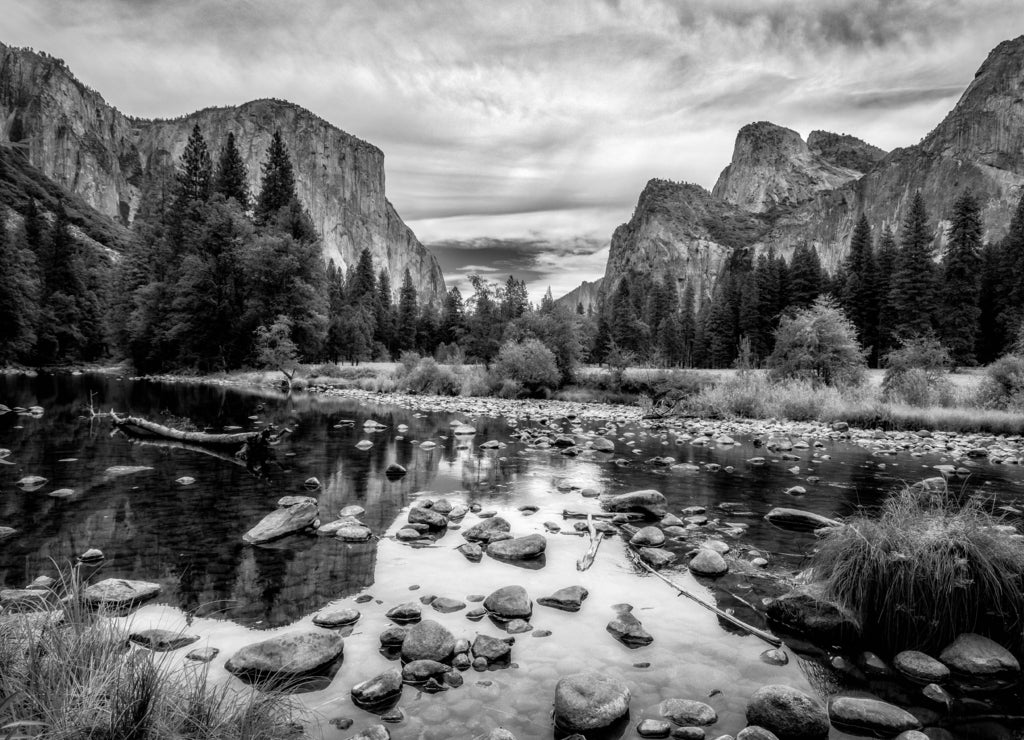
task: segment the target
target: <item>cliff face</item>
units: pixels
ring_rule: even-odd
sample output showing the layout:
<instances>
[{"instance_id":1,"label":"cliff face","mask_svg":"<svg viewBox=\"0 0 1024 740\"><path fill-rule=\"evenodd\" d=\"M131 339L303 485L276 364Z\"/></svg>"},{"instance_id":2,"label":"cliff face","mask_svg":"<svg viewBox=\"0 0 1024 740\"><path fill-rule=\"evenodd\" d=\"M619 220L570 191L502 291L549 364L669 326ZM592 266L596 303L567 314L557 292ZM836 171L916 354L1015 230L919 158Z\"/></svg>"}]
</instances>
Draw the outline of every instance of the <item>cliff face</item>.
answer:
<instances>
[{"instance_id":1,"label":"cliff face","mask_svg":"<svg viewBox=\"0 0 1024 740\"><path fill-rule=\"evenodd\" d=\"M594 309L596 310L603 281L603 277L591 282L583 281L580 286L555 301L559 305L565 306L572 310L576 310L578 306L582 305L584 312Z\"/></svg>"},{"instance_id":2,"label":"cliff face","mask_svg":"<svg viewBox=\"0 0 1024 740\"><path fill-rule=\"evenodd\" d=\"M673 274L681 283L691 279L706 299L722 266L732 249L744 247L760 252L773 249L788 258L796 245L804 241L816 247L824 267L833 272L844 261L855 221L864 212L876 234L887 226L897 233L915 192L922 192L934 230L936 247L941 252L948 224L945 218L958 194L969 188L982 202L986 239L1001 239L1024 189L1024 36L998 45L990 54L953 110L919 144L886 153L851 136L814 131L805 145L796 132L768 123L754 123L740 130L732 160L710 194L698 187L651 181L641 195L631 221L616 230L604 281L605 291L630 270ZM659 206L652 208L651 195L656 193Z\"/></svg>"},{"instance_id":3,"label":"cliff face","mask_svg":"<svg viewBox=\"0 0 1024 740\"><path fill-rule=\"evenodd\" d=\"M385 196L384 155L379 149L337 128L297 105L275 100L258 100L238 106L203 110L171 121L128 119L75 78L60 60L0 44L0 139L24 148L33 166L102 213L129 225L137 208L142 175L151 163L180 159L193 126L198 124L214 155L231 132L249 170L250 188L258 193L261 166L274 131L280 130L293 162L298 194L323 237L324 258L343 268L355 263L363 248L369 248L378 267L387 267L397 293L405 270L409 269L422 300L438 301L445 288L441 268L398 215Z\"/></svg>"}]
</instances>

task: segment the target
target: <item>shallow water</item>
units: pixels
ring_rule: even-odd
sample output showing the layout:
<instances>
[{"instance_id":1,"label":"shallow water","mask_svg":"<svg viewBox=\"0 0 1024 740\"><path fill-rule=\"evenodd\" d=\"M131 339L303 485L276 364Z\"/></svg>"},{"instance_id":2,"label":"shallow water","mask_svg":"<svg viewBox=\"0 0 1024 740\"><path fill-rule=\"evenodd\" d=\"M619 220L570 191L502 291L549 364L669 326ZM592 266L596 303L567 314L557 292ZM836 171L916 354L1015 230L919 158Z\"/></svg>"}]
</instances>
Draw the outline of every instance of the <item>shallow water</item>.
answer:
<instances>
[{"instance_id":1,"label":"shallow water","mask_svg":"<svg viewBox=\"0 0 1024 740\"><path fill-rule=\"evenodd\" d=\"M750 605L783 589L770 575L798 571L814 536L775 529L760 518L773 506L792 506L837 517L876 503L897 482L928 477L941 456L879 456L849 443L823 439L824 447L794 450L800 460L782 461L735 434L738 446L700 446L639 425L620 426L615 456L588 452L576 458L528 447L508 436L514 427L504 420L458 413L431 413L337 397L303 395L286 398L208 385L135 381L88 375L25 376L0 376L0 404L44 407L43 416L0 415L0 447L12 451L0 467L0 524L18 531L0 543L0 585L16 589L94 546L106 554L100 575L152 580L164 586L159 599L134 613L133 627L183 628L220 650L210 674L230 680L223 663L242 645L311 621L311 614L330 604L353 606L356 595L371 594L375 600L355 606L363 616L346 641L345 658L328 687L302 695L315 736L343 739L380 720L350 703L350 686L395 665L379 652L378 634L390 624L383 614L396 604L431 595L461 598L517 583L535 599L568 585L583 585L591 594L575 615L536 605L530 624L551 636L517 635L509 670L464 673L465 686L432 696L406 686L399 706L406 720L389 726L394 738L474 738L502 725L522 739L552 737L550 714L555 683L562 675L590 668L622 678L632 689L631 719L624 737L634 737L636 720L657 716L657 702L673 697L705 700L720 714L708 737L741 730L746 700L766 683L785 683L825 696L837 682L823 667L791 656L789 666L769 666L758 658L768 645L721 625L717 617L633 568L618 537L604 541L592 569L578 574L575 564L588 545L562 517L563 510L599 511L596 499L581 496L582 488L609 494L654 487L668 496L671 512L704 505L709 519L749 525L745 531L716 532L742 561L755 549L771 560L766 573L750 566L714 583L695 580L681 564L664 572L686 588L763 627ZM544 522L557 522L563 533L549 534L544 568L528 569L486 558L471 564L455 548L465 541L454 527L431 547L415 548L393 539L413 499L439 496L493 510L511 522L513 535L545 533ZM90 400L97 410L114 409L174 425L186 417L200 429L257 428L267 423L294 429L274 451L282 469L259 481L242 466L191 450L134 443L113 431L108 418L87 418ZM302 483L311 476L323 482L316 495L325 523L350 503L366 508L362 519L381 539L350 545L328 537L296 535L260 548L242 544L241 536L288 494L310 494ZM1008 504L1024 499L1024 470L976 463L968 484ZM621 645L605 629L617 603L630 603L655 642L637 650ZM424 608L424 614L470 640L478 633L503 635L497 624ZM644 461L669 454L679 462L718 463L724 470L673 471ZM560 419L555 427L585 437L603 424ZM27 475L43 476L48 483L29 493L15 484ZM736 518L715 507L724 502L740 504L755 516ZM476 436L456 438L450 431L456 419L476 427ZM405 478L390 482L383 472L394 461L409 469ZM668 545L681 556L705 536L699 528L687 542ZM361 424L371 417L388 427L379 433L365 433ZM349 716L356 724L342 733L327 720ZM147 466L149 470L112 476L111 466ZM808 488L797 500L784 492L796 484ZM488 439L507 443L502 450L481 450ZM755 455L770 460L761 468L744 462ZM363 438L375 443L365 453L354 446ZM480 519L471 512L461 524L466 529ZM416 443L430 439L438 447L423 451ZM532 516L519 511L524 504L540 507ZM183 475L196 479L190 486L175 482Z\"/></svg>"}]
</instances>

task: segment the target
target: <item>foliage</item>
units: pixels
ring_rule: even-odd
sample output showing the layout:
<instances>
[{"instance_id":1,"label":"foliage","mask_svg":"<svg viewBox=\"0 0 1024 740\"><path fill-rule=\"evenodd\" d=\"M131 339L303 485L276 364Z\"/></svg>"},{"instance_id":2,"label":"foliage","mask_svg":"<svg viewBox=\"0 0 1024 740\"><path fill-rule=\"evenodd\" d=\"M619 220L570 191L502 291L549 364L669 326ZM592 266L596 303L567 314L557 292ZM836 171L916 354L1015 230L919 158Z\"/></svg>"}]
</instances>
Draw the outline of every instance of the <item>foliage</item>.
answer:
<instances>
[{"instance_id":1,"label":"foliage","mask_svg":"<svg viewBox=\"0 0 1024 740\"><path fill-rule=\"evenodd\" d=\"M12 236L0 215L0 264L3 268L0 272L0 366L10 365L29 355L36 342L36 326L38 322L40 291L34 254L28 249L23 248Z\"/></svg>"},{"instance_id":2,"label":"foliage","mask_svg":"<svg viewBox=\"0 0 1024 740\"><path fill-rule=\"evenodd\" d=\"M450 367L439 365L432 357L420 358L414 353L405 353L403 357L403 363L396 377L396 387L403 391L416 394L425 394L447 396L458 396L462 389L462 381Z\"/></svg>"},{"instance_id":3,"label":"foliage","mask_svg":"<svg viewBox=\"0 0 1024 740\"><path fill-rule=\"evenodd\" d=\"M1018 646L1024 619L1024 554L1014 536L1003 531L1000 520L987 513L978 499L957 496L954 492L915 486L889 497L876 517L860 515L825 535L812 562L812 578L823 585L825 594L853 611L859 617L865 637L892 652L908 649L937 650L964 632L987 634L1003 644Z\"/></svg>"},{"instance_id":4,"label":"foliage","mask_svg":"<svg viewBox=\"0 0 1024 740\"><path fill-rule=\"evenodd\" d=\"M281 370L290 384L294 375L299 355L298 349L291 337L292 333L292 320L287 316L282 314L277 316L273 324L269 326L261 325L256 330L256 340L255 345L256 361L260 367Z\"/></svg>"},{"instance_id":5,"label":"foliage","mask_svg":"<svg viewBox=\"0 0 1024 740\"><path fill-rule=\"evenodd\" d=\"M902 226L899 249L894 268L890 290L894 336L898 338L908 338L925 335L932 331L937 308L935 267L932 257L932 237L922 195L917 191Z\"/></svg>"},{"instance_id":6,"label":"foliage","mask_svg":"<svg viewBox=\"0 0 1024 740\"><path fill-rule=\"evenodd\" d=\"M775 379L798 378L828 385L860 383L865 365L864 353L857 341L855 328L833 299L821 296L809 308L798 311L793 315L783 318L776 333L775 349L767 362Z\"/></svg>"},{"instance_id":7,"label":"foliage","mask_svg":"<svg viewBox=\"0 0 1024 740\"><path fill-rule=\"evenodd\" d=\"M851 239L849 253L845 264L844 279L840 292L840 298L843 309L856 327L858 339L864 348L873 348L877 345L878 297L876 291L877 274L872 245L871 230L866 215L862 214L856 225Z\"/></svg>"},{"instance_id":8,"label":"foliage","mask_svg":"<svg viewBox=\"0 0 1024 740\"><path fill-rule=\"evenodd\" d=\"M1004 408L1024 412L1024 354L1007 354L985 368L986 380L981 392L981 401L983 405L992 408Z\"/></svg>"},{"instance_id":9,"label":"foliage","mask_svg":"<svg viewBox=\"0 0 1024 740\"><path fill-rule=\"evenodd\" d=\"M951 390L946 377L953 364L953 359L948 349L933 334L904 341L901 347L886 354L884 358L885 370L882 386L883 398L917 406L933 405L949 398Z\"/></svg>"},{"instance_id":10,"label":"foliage","mask_svg":"<svg viewBox=\"0 0 1024 740\"><path fill-rule=\"evenodd\" d=\"M969 191L965 191L955 202L948 234L948 244L943 267L943 279L940 286L942 335L956 363L962 365L975 365L975 349L980 319L981 253L983 230L980 206L977 200Z\"/></svg>"},{"instance_id":11,"label":"foliage","mask_svg":"<svg viewBox=\"0 0 1024 740\"><path fill-rule=\"evenodd\" d=\"M266 223L272 219L276 213L294 200L296 196L294 174L290 157L279 130L273 134L266 158L262 168L261 188L255 208L255 215L258 223Z\"/></svg>"},{"instance_id":12,"label":"foliage","mask_svg":"<svg viewBox=\"0 0 1024 740\"><path fill-rule=\"evenodd\" d=\"M536 393L545 388L552 389L558 387L560 374L554 353L537 339L526 339L520 342L509 341L502 345L495 361L493 370L496 377L502 380L512 380L520 384L530 393Z\"/></svg>"},{"instance_id":13,"label":"foliage","mask_svg":"<svg viewBox=\"0 0 1024 740\"><path fill-rule=\"evenodd\" d=\"M227 199L234 199L244 212L249 209L251 200L248 182L248 172L240 153L235 143L235 137L233 133L229 132L219 156L214 181L214 188L216 192L222 195Z\"/></svg>"}]
</instances>

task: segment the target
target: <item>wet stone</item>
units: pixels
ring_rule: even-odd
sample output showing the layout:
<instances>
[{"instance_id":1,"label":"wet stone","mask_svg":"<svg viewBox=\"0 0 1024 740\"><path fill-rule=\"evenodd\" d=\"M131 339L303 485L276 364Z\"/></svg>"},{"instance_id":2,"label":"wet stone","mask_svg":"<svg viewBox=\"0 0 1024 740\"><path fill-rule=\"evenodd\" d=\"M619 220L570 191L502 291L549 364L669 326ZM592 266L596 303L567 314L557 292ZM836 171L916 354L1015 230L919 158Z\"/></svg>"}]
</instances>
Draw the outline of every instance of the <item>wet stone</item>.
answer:
<instances>
[{"instance_id":1,"label":"wet stone","mask_svg":"<svg viewBox=\"0 0 1024 740\"><path fill-rule=\"evenodd\" d=\"M908 650L898 653L893 659L893 666L899 673L913 681L923 683L941 683L948 680L950 673L949 669L939 661L919 651Z\"/></svg>"},{"instance_id":2,"label":"wet stone","mask_svg":"<svg viewBox=\"0 0 1024 740\"><path fill-rule=\"evenodd\" d=\"M747 722L752 725L758 725L787 740L812 740L828 735L830 724L826 711L818 702L800 690L784 685L768 685L757 690L749 700L746 711Z\"/></svg>"},{"instance_id":3,"label":"wet stone","mask_svg":"<svg viewBox=\"0 0 1024 740\"><path fill-rule=\"evenodd\" d=\"M408 628L400 626L392 626L384 630L379 637L380 641L383 646L400 646L404 641L408 632Z\"/></svg>"},{"instance_id":4,"label":"wet stone","mask_svg":"<svg viewBox=\"0 0 1024 740\"><path fill-rule=\"evenodd\" d=\"M533 626L523 619L512 619L506 625L506 631L510 634L519 634L532 631Z\"/></svg>"},{"instance_id":5,"label":"wet stone","mask_svg":"<svg viewBox=\"0 0 1024 740\"><path fill-rule=\"evenodd\" d=\"M688 564L690 571L697 575L708 577L717 577L725 574L728 570L728 566L721 554L710 549L702 548L694 558Z\"/></svg>"},{"instance_id":6,"label":"wet stone","mask_svg":"<svg viewBox=\"0 0 1024 740\"><path fill-rule=\"evenodd\" d=\"M511 653L511 645L505 640L486 635L478 635L474 641L472 647L472 651L475 658L483 658L489 662L499 662L508 660Z\"/></svg>"},{"instance_id":7,"label":"wet stone","mask_svg":"<svg viewBox=\"0 0 1024 740\"><path fill-rule=\"evenodd\" d=\"M870 734L885 737L891 737L907 730L917 730L921 728L921 724L915 716L897 706L875 699L856 697L833 697L828 704L829 717L834 727L857 734Z\"/></svg>"},{"instance_id":8,"label":"wet stone","mask_svg":"<svg viewBox=\"0 0 1024 740\"><path fill-rule=\"evenodd\" d=\"M357 684L351 688L351 694L353 701L357 706L370 707L382 704L395 699L402 693L403 685L402 672L395 667L375 677Z\"/></svg>"},{"instance_id":9,"label":"wet stone","mask_svg":"<svg viewBox=\"0 0 1024 740\"><path fill-rule=\"evenodd\" d=\"M386 613L386 617L399 624L418 622L422 616L422 609L420 604L416 602L408 602L395 606Z\"/></svg>"},{"instance_id":10,"label":"wet stone","mask_svg":"<svg viewBox=\"0 0 1024 740\"><path fill-rule=\"evenodd\" d=\"M622 611L607 624L607 631L623 643L630 646L642 646L650 644L654 638L644 630L641 621L628 612Z\"/></svg>"},{"instance_id":11,"label":"wet stone","mask_svg":"<svg viewBox=\"0 0 1024 740\"><path fill-rule=\"evenodd\" d=\"M480 562L482 559L484 551L479 544L473 543L466 543L457 548L462 555L472 562Z\"/></svg>"},{"instance_id":12,"label":"wet stone","mask_svg":"<svg viewBox=\"0 0 1024 740\"><path fill-rule=\"evenodd\" d=\"M349 609L324 609L313 616L313 623L318 626L328 628L336 628L355 624L361 617L360 612L354 609Z\"/></svg>"},{"instance_id":13,"label":"wet stone","mask_svg":"<svg viewBox=\"0 0 1024 740\"><path fill-rule=\"evenodd\" d=\"M588 732L611 726L628 714L631 693L626 684L615 678L592 672L564 676L556 685L554 707L554 721L556 726L565 732Z\"/></svg>"},{"instance_id":14,"label":"wet stone","mask_svg":"<svg viewBox=\"0 0 1024 740\"><path fill-rule=\"evenodd\" d=\"M777 666L783 666L788 664L789 660L788 656L783 650L777 649L769 649L764 651L760 655L760 659L767 664Z\"/></svg>"},{"instance_id":15,"label":"wet stone","mask_svg":"<svg viewBox=\"0 0 1024 740\"><path fill-rule=\"evenodd\" d=\"M434 660L426 659L419 659L406 663L402 670L402 679L407 682L416 684L426 682L429 678L445 674L450 668L445 664Z\"/></svg>"},{"instance_id":16,"label":"wet stone","mask_svg":"<svg viewBox=\"0 0 1024 740\"><path fill-rule=\"evenodd\" d=\"M196 635L188 635L178 632L162 629L150 629L137 632L132 632L129 636L129 641L157 652L169 652L192 644L201 639Z\"/></svg>"},{"instance_id":17,"label":"wet stone","mask_svg":"<svg viewBox=\"0 0 1024 740\"><path fill-rule=\"evenodd\" d=\"M751 725L739 731L736 736L736 740L779 740L778 736L766 729L757 725Z\"/></svg>"},{"instance_id":18,"label":"wet stone","mask_svg":"<svg viewBox=\"0 0 1024 740\"><path fill-rule=\"evenodd\" d=\"M636 547L649 547L654 548L663 546L666 540L665 535L662 530L657 527L651 526L647 526L638 530L630 539L630 544Z\"/></svg>"},{"instance_id":19,"label":"wet stone","mask_svg":"<svg viewBox=\"0 0 1024 740\"><path fill-rule=\"evenodd\" d=\"M431 601L430 606L435 610L441 613L452 613L466 608L466 604L456 599L445 597L439 597Z\"/></svg>"},{"instance_id":20,"label":"wet stone","mask_svg":"<svg viewBox=\"0 0 1024 740\"><path fill-rule=\"evenodd\" d=\"M1020 666L1016 658L1005 648L992 640L977 634L966 633L959 636L940 653L940 660L956 673L972 678L998 678L1015 676L1020 673Z\"/></svg>"},{"instance_id":21,"label":"wet stone","mask_svg":"<svg viewBox=\"0 0 1024 740\"><path fill-rule=\"evenodd\" d=\"M641 737L648 738L666 738L670 735L672 728L669 722L663 720L645 719L637 724L637 732Z\"/></svg>"},{"instance_id":22,"label":"wet stone","mask_svg":"<svg viewBox=\"0 0 1024 740\"><path fill-rule=\"evenodd\" d=\"M432 620L424 620L411 627L402 645L402 657L404 661L413 661L426 659L436 661L444 661L451 657L454 650L455 640L451 633L443 626Z\"/></svg>"},{"instance_id":23,"label":"wet stone","mask_svg":"<svg viewBox=\"0 0 1024 740\"><path fill-rule=\"evenodd\" d=\"M496 590L485 599L483 606L486 610L498 618L506 620L519 619L528 619L532 613L532 603L525 589L520 586L507 586Z\"/></svg>"},{"instance_id":24,"label":"wet stone","mask_svg":"<svg viewBox=\"0 0 1024 740\"><path fill-rule=\"evenodd\" d=\"M673 552L663 549L648 547L639 548L638 554L641 560L656 570L659 570L670 565L676 561L677 557Z\"/></svg>"},{"instance_id":25,"label":"wet stone","mask_svg":"<svg viewBox=\"0 0 1024 740\"><path fill-rule=\"evenodd\" d=\"M706 732L703 727L691 726L677 727L672 730L671 737L682 740L703 740L706 736Z\"/></svg>"},{"instance_id":26,"label":"wet stone","mask_svg":"<svg viewBox=\"0 0 1024 740\"><path fill-rule=\"evenodd\" d=\"M541 534L532 534L524 537L508 539L496 541L492 540L486 550L487 554L494 558L504 560L527 560L540 557L546 550L546 539Z\"/></svg>"},{"instance_id":27,"label":"wet stone","mask_svg":"<svg viewBox=\"0 0 1024 740\"><path fill-rule=\"evenodd\" d=\"M587 590L580 586L570 586L561 589L548 596L537 599L538 604L564 611L575 612L580 610L582 603L589 595Z\"/></svg>"},{"instance_id":28,"label":"wet stone","mask_svg":"<svg viewBox=\"0 0 1024 740\"><path fill-rule=\"evenodd\" d=\"M714 724L718 719L716 711L710 706L703 702L692 700L674 698L663 701L659 706L660 715L678 726L706 726Z\"/></svg>"},{"instance_id":29,"label":"wet stone","mask_svg":"<svg viewBox=\"0 0 1024 740\"><path fill-rule=\"evenodd\" d=\"M186 654L186 658L193 661L206 663L212 661L220 652L218 648L210 647L198 648L193 650Z\"/></svg>"}]
</instances>

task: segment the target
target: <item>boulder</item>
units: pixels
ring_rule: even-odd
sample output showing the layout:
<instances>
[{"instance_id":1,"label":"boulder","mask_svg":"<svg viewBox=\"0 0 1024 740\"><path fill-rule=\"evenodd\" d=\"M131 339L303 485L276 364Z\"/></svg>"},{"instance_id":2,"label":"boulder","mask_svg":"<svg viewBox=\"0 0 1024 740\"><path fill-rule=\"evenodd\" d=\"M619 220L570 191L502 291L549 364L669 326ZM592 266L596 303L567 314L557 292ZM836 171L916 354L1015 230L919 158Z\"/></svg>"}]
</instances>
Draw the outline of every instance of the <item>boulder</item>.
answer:
<instances>
[{"instance_id":1,"label":"boulder","mask_svg":"<svg viewBox=\"0 0 1024 740\"><path fill-rule=\"evenodd\" d=\"M608 727L628 716L631 694L629 688L618 679L592 672L585 672L564 677L556 684L554 706L554 723L563 732L579 732L584 733Z\"/></svg>"},{"instance_id":2,"label":"boulder","mask_svg":"<svg viewBox=\"0 0 1024 740\"><path fill-rule=\"evenodd\" d=\"M942 683L949 678L950 672L948 668L939 661L919 651L908 650L898 653L893 659L893 667L902 674L913 681L926 684L933 683Z\"/></svg>"},{"instance_id":3,"label":"boulder","mask_svg":"<svg viewBox=\"0 0 1024 740\"><path fill-rule=\"evenodd\" d=\"M407 663L403 666L402 673L403 680L410 683L423 683L431 678L442 676L450 670L449 666L441 662L429 659L419 659Z\"/></svg>"},{"instance_id":4,"label":"boulder","mask_svg":"<svg viewBox=\"0 0 1024 740\"><path fill-rule=\"evenodd\" d=\"M551 595L537 599L538 604L565 611L574 612L579 611L584 600L588 597L589 593L586 589L580 586L571 586L560 589Z\"/></svg>"},{"instance_id":5,"label":"boulder","mask_svg":"<svg viewBox=\"0 0 1024 740\"><path fill-rule=\"evenodd\" d=\"M459 546L457 549L466 559L472 562L481 562L483 555L483 550L480 545L470 542Z\"/></svg>"},{"instance_id":6,"label":"boulder","mask_svg":"<svg viewBox=\"0 0 1024 740\"><path fill-rule=\"evenodd\" d=\"M696 556L690 560L688 566L691 572L697 575L709 577L717 577L725 574L728 570L728 565L720 553L708 548L701 548Z\"/></svg>"},{"instance_id":7,"label":"boulder","mask_svg":"<svg viewBox=\"0 0 1024 740\"><path fill-rule=\"evenodd\" d=\"M315 671L333 662L343 654L344 640L337 632L307 629L287 633L241 648L225 663L225 668L233 674L277 678L299 676Z\"/></svg>"},{"instance_id":8,"label":"boulder","mask_svg":"<svg viewBox=\"0 0 1024 740\"><path fill-rule=\"evenodd\" d=\"M335 537L340 540L346 542L367 542L372 536L372 531L367 527L363 525L346 525L338 528L335 533Z\"/></svg>"},{"instance_id":9,"label":"boulder","mask_svg":"<svg viewBox=\"0 0 1024 740\"><path fill-rule=\"evenodd\" d=\"M814 740L828 735L830 727L827 712L817 701L798 689L783 685L767 685L757 690L748 703L746 710L746 717L748 724L761 726L778 736L782 740Z\"/></svg>"},{"instance_id":10,"label":"boulder","mask_svg":"<svg viewBox=\"0 0 1024 740\"><path fill-rule=\"evenodd\" d=\"M905 731L921 729L921 723L916 717L905 710L891 704L878 700L869 698L836 696L832 698L828 705L829 718L835 728L857 735L867 734L883 738L890 738Z\"/></svg>"},{"instance_id":11,"label":"boulder","mask_svg":"<svg viewBox=\"0 0 1024 740\"><path fill-rule=\"evenodd\" d=\"M674 552L660 548L655 548L645 547L638 550L638 554L641 560L649 565L657 571L675 562L677 558Z\"/></svg>"},{"instance_id":12,"label":"boulder","mask_svg":"<svg viewBox=\"0 0 1024 740\"><path fill-rule=\"evenodd\" d=\"M644 630L641 621L627 611L621 612L607 624L606 630L626 645L635 646L641 646L650 644L654 638Z\"/></svg>"},{"instance_id":13,"label":"boulder","mask_svg":"<svg viewBox=\"0 0 1024 740\"><path fill-rule=\"evenodd\" d=\"M595 451L607 453L613 453L615 449L615 446L613 441L605 437L598 437L591 442L591 446Z\"/></svg>"},{"instance_id":14,"label":"boulder","mask_svg":"<svg viewBox=\"0 0 1024 740\"><path fill-rule=\"evenodd\" d=\"M532 603L529 596L524 588L520 586L506 586L495 591L486 598L483 603L484 608L499 619L510 620L518 618L528 620L532 613Z\"/></svg>"},{"instance_id":15,"label":"boulder","mask_svg":"<svg viewBox=\"0 0 1024 740\"><path fill-rule=\"evenodd\" d=\"M396 668L392 668L377 676L352 687L351 694L353 701L358 707L372 707L389 703L402 694L403 684L402 672Z\"/></svg>"},{"instance_id":16,"label":"boulder","mask_svg":"<svg viewBox=\"0 0 1024 740\"><path fill-rule=\"evenodd\" d=\"M630 540L630 544L635 547L646 547L655 548L663 546L666 540L664 532L656 526L645 526L634 533Z\"/></svg>"},{"instance_id":17,"label":"boulder","mask_svg":"<svg viewBox=\"0 0 1024 740\"><path fill-rule=\"evenodd\" d=\"M675 724L681 726L708 726L714 724L718 719L717 712L709 705L699 701L673 698L663 701L659 706L660 714Z\"/></svg>"},{"instance_id":18,"label":"boulder","mask_svg":"<svg viewBox=\"0 0 1024 740\"><path fill-rule=\"evenodd\" d=\"M639 736L645 738L668 738L672 730L670 723L662 720L648 719L639 722L636 729Z\"/></svg>"},{"instance_id":19,"label":"boulder","mask_svg":"<svg viewBox=\"0 0 1024 740\"><path fill-rule=\"evenodd\" d=\"M486 549L487 554L493 558L505 560L527 560L536 558L544 554L547 542L545 537L540 534L533 534L522 537L491 542Z\"/></svg>"},{"instance_id":20,"label":"boulder","mask_svg":"<svg viewBox=\"0 0 1024 740\"><path fill-rule=\"evenodd\" d=\"M444 528L448 525L448 521L447 517L431 508L427 508L420 506L414 506L409 510L408 521L412 524L424 524L431 529L439 530Z\"/></svg>"},{"instance_id":21,"label":"boulder","mask_svg":"<svg viewBox=\"0 0 1024 740\"><path fill-rule=\"evenodd\" d=\"M393 647L400 646L404 641L408 633L408 628L400 626L392 626L387 628L380 634L379 639L383 647Z\"/></svg>"},{"instance_id":22,"label":"boulder","mask_svg":"<svg viewBox=\"0 0 1024 740\"><path fill-rule=\"evenodd\" d=\"M479 542L488 543L502 535L506 535L511 529L509 522L501 517L496 516L485 519L462 532L463 537L471 542Z\"/></svg>"},{"instance_id":23,"label":"boulder","mask_svg":"<svg viewBox=\"0 0 1024 740\"><path fill-rule=\"evenodd\" d=\"M201 639L196 635L187 635L180 632L162 629L150 629L129 633L129 640L134 643L158 652L169 652L192 644Z\"/></svg>"},{"instance_id":24,"label":"boulder","mask_svg":"<svg viewBox=\"0 0 1024 740\"><path fill-rule=\"evenodd\" d=\"M972 678L989 679L1015 676L1020 673L1020 665L1016 658L1005 648L988 638L974 633L966 633L960 635L940 653L940 660L954 672Z\"/></svg>"},{"instance_id":25,"label":"boulder","mask_svg":"<svg viewBox=\"0 0 1024 740\"><path fill-rule=\"evenodd\" d=\"M161 585L142 581L109 578L87 587L83 594L85 601L92 606L102 606L114 608L121 608L135 605L153 598L161 592Z\"/></svg>"},{"instance_id":26,"label":"boulder","mask_svg":"<svg viewBox=\"0 0 1024 740\"><path fill-rule=\"evenodd\" d=\"M423 620L409 629L402 645L401 653L403 661L430 660L441 662L450 658L454 651L455 639L449 630L433 620Z\"/></svg>"},{"instance_id":27,"label":"boulder","mask_svg":"<svg viewBox=\"0 0 1024 740\"><path fill-rule=\"evenodd\" d=\"M316 613L313 617L313 623L319 627L330 628L334 628L346 626L354 624L359 620L361 616L359 611L349 608L344 608L340 609L324 609Z\"/></svg>"},{"instance_id":28,"label":"boulder","mask_svg":"<svg viewBox=\"0 0 1024 740\"><path fill-rule=\"evenodd\" d=\"M485 659L490 663L507 661L511 653L511 645L508 641L486 635L478 635L474 641L472 646L472 650L474 657L481 657Z\"/></svg>"},{"instance_id":29,"label":"boulder","mask_svg":"<svg viewBox=\"0 0 1024 740\"><path fill-rule=\"evenodd\" d=\"M417 602L408 602L395 606L386 613L386 617L399 624L404 624L413 622L417 622L421 619L422 613L421 605Z\"/></svg>"},{"instance_id":30,"label":"boulder","mask_svg":"<svg viewBox=\"0 0 1024 740\"><path fill-rule=\"evenodd\" d=\"M318 518L318 507L314 500L310 499L306 501L289 506L276 509L265 517L245 534L242 539L248 544L258 544L271 541L287 535L313 527Z\"/></svg>"},{"instance_id":31,"label":"boulder","mask_svg":"<svg viewBox=\"0 0 1024 740\"><path fill-rule=\"evenodd\" d=\"M855 617L842 607L824 598L818 589L805 587L766 602L766 614L770 620L813 641L834 645L846 645L855 643L860 637L860 627Z\"/></svg>"},{"instance_id":32,"label":"boulder","mask_svg":"<svg viewBox=\"0 0 1024 740\"><path fill-rule=\"evenodd\" d=\"M666 499L662 493L652 489L646 489L612 496L601 503L605 509L612 512L635 512L644 514L655 519L660 519L668 512Z\"/></svg>"}]
</instances>

